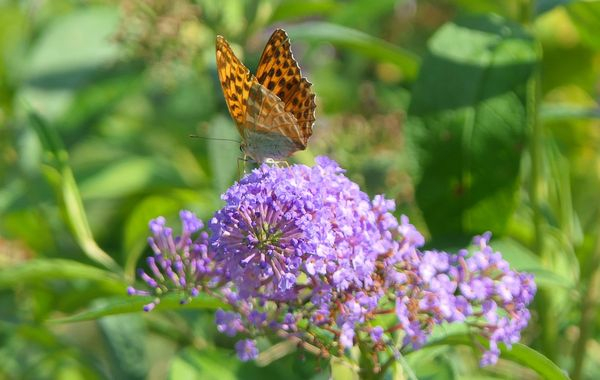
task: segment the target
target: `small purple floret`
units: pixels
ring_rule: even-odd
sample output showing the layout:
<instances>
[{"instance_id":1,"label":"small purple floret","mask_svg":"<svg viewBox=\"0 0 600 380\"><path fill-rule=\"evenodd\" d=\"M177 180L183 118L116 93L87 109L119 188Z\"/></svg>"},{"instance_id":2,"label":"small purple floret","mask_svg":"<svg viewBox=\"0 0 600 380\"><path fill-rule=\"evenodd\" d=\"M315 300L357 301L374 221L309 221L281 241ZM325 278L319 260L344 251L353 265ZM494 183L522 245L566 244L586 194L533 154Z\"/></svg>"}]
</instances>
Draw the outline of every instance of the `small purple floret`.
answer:
<instances>
[{"instance_id":1,"label":"small purple floret","mask_svg":"<svg viewBox=\"0 0 600 380\"><path fill-rule=\"evenodd\" d=\"M248 339L238 341L235 345L235 347L238 358L242 361L249 361L255 359L258 355L259 351L254 340Z\"/></svg>"}]
</instances>

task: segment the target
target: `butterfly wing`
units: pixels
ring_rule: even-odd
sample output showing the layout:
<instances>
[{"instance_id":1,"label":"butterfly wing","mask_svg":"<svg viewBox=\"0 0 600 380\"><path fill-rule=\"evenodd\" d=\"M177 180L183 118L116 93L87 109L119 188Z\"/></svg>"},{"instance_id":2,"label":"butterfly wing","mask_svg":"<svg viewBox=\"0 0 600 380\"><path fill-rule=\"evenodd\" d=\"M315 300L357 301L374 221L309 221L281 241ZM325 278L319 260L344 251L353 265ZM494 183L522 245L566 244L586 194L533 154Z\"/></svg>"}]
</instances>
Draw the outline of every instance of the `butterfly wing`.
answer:
<instances>
[{"instance_id":1,"label":"butterfly wing","mask_svg":"<svg viewBox=\"0 0 600 380\"><path fill-rule=\"evenodd\" d=\"M305 149L306 144L301 134L301 130L296 119L290 112L286 111L284 103L273 93L258 83L253 83L249 92L248 103L245 122L243 130L244 148L246 153L256 161L261 162L268 158L280 160L288 157L296 151Z\"/></svg>"},{"instance_id":2,"label":"butterfly wing","mask_svg":"<svg viewBox=\"0 0 600 380\"><path fill-rule=\"evenodd\" d=\"M307 79L302 77L299 66L293 56L288 35L283 29L276 29L266 45L258 65L256 77L259 83L274 94L283 102L285 111L289 112L296 118L300 131L300 140L304 149L312 133L312 128L315 118L314 113L316 106L314 100L315 96L311 89L312 84Z\"/></svg>"},{"instance_id":3,"label":"butterfly wing","mask_svg":"<svg viewBox=\"0 0 600 380\"><path fill-rule=\"evenodd\" d=\"M245 152L259 163L267 158L280 159L288 157L296 151L305 149L309 138L312 134L312 127L314 122L315 96L307 79L302 77L300 69L292 54L289 39L285 31L278 29L272 35L266 45L259 63L256 77L254 77L235 55L227 42L222 36L218 36L216 41L217 71L229 111L236 124L243 141Z\"/></svg>"},{"instance_id":4,"label":"butterfly wing","mask_svg":"<svg viewBox=\"0 0 600 380\"><path fill-rule=\"evenodd\" d=\"M315 110L316 106L315 101L315 95L311 89L312 84L305 78L302 78L301 82L300 82L289 100L285 105L285 110L293 114L296 119L300 131L299 136L305 148L313 131L313 126L315 119Z\"/></svg>"},{"instance_id":5,"label":"butterfly wing","mask_svg":"<svg viewBox=\"0 0 600 380\"><path fill-rule=\"evenodd\" d=\"M288 34L282 29L275 30L266 44L257 68L256 76L259 83L269 90L276 94L284 103L291 97L293 91L302 79L300 69L292 54Z\"/></svg>"},{"instance_id":6,"label":"butterfly wing","mask_svg":"<svg viewBox=\"0 0 600 380\"><path fill-rule=\"evenodd\" d=\"M242 128L243 127L246 113L247 101L252 83L256 81L250 72L235 55L227 41L221 36L217 36L216 43L216 49L217 71L229 111L236 124L241 135L243 135Z\"/></svg>"}]
</instances>

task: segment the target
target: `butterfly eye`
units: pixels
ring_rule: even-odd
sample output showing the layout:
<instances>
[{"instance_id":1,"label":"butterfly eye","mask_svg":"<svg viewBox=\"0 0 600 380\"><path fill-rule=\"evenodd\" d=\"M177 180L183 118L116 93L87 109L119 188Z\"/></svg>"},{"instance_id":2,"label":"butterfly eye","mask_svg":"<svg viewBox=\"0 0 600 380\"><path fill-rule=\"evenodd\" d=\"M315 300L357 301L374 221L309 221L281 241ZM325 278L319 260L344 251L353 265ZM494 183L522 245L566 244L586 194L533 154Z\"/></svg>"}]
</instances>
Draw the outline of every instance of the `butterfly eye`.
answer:
<instances>
[{"instance_id":1,"label":"butterfly eye","mask_svg":"<svg viewBox=\"0 0 600 380\"><path fill-rule=\"evenodd\" d=\"M239 148L242 153L244 153L244 144L240 144Z\"/></svg>"}]
</instances>

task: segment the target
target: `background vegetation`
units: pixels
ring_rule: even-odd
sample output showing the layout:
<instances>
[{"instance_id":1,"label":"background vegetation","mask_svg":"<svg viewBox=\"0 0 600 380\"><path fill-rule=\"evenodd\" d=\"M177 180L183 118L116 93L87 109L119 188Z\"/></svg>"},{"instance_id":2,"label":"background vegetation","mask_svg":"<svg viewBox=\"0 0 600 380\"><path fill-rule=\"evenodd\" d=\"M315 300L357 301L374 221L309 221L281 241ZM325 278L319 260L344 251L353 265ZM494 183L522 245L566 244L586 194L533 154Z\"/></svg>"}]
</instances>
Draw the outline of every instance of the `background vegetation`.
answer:
<instances>
[{"instance_id":1,"label":"background vegetation","mask_svg":"<svg viewBox=\"0 0 600 380\"><path fill-rule=\"evenodd\" d=\"M178 209L191 208L206 220L220 205L219 195L237 178L238 144L231 142L189 138L190 133L213 138L240 139L227 112L215 71L214 38L224 34L252 71L273 28L284 27L290 35L294 54L318 95L317 122L308 150L294 155L294 162L312 164L315 155L327 154L337 160L370 196L384 192L427 236L430 245L443 250L463 246L473 235L489 230L495 234L492 242L517 269L535 272L539 290L524 343L546 356L576 379L594 379L600 371L599 315L600 266L600 2L559 0L471 0L441 1L389 0L322 1L228 0L19 1L1 0L0 5L0 361L0 379L181 378L220 379L247 378L326 379L330 374L329 364L286 345L262 344L266 352L257 363L242 364L232 355L232 341L216 332L211 301L203 298L181 309L175 301L162 303L163 311L141 315L142 302L123 295L144 252L148 220L161 214L175 222ZM479 370L474 351L458 343L432 346L404 357L402 364L421 378L543 378L529 368L534 360L518 349L495 367ZM333 366L337 378L352 378L349 374Z\"/></svg>"}]
</instances>

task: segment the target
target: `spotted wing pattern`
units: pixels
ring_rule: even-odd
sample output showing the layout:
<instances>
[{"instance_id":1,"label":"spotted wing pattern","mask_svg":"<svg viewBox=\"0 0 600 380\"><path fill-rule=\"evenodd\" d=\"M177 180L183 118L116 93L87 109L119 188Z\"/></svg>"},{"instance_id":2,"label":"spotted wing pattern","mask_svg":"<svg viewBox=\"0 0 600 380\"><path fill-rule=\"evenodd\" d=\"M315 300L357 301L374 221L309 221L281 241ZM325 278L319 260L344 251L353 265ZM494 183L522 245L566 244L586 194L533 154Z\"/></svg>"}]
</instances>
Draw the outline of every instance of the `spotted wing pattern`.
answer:
<instances>
[{"instance_id":1,"label":"spotted wing pattern","mask_svg":"<svg viewBox=\"0 0 600 380\"><path fill-rule=\"evenodd\" d=\"M315 120L314 112L316 107L314 100L315 96L311 89L312 84L307 79L303 78L298 64L293 56L288 35L283 29L277 29L271 36L266 45L258 65L256 77L259 83L279 97L285 106L285 110L292 113L296 119L300 128L301 140L303 145L301 149L305 148L309 138L312 134L312 127Z\"/></svg>"},{"instance_id":2,"label":"spotted wing pattern","mask_svg":"<svg viewBox=\"0 0 600 380\"><path fill-rule=\"evenodd\" d=\"M295 117L299 127L301 140L303 144L302 149L305 149L309 139L313 131L313 126L315 119L315 110L316 106L315 101L315 95L311 90L312 84L305 79L307 78L302 78L302 79L293 95L285 105L285 110L291 112Z\"/></svg>"},{"instance_id":3,"label":"spotted wing pattern","mask_svg":"<svg viewBox=\"0 0 600 380\"><path fill-rule=\"evenodd\" d=\"M257 81L254 77L235 55L227 41L221 36L217 36L216 47L217 71L229 111L232 117L236 123L239 131L242 133L241 129L244 123L248 96L252 82Z\"/></svg>"},{"instance_id":4,"label":"spotted wing pattern","mask_svg":"<svg viewBox=\"0 0 600 380\"><path fill-rule=\"evenodd\" d=\"M224 38L218 35L216 44L217 52L217 70L230 113L236 123L243 140L242 147L246 153L258 163L270 158L277 160L288 157L296 151L305 149L312 132L312 127L315 120L314 113L315 109L314 94L311 89L312 84L301 75L301 71L291 52L289 39L285 31L278 29L272 35L266 45L258 65L256 77L239 61Z\"/></svg>"}]
</instances>

